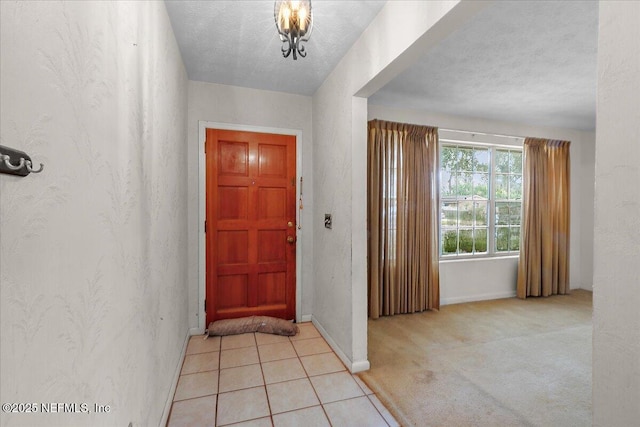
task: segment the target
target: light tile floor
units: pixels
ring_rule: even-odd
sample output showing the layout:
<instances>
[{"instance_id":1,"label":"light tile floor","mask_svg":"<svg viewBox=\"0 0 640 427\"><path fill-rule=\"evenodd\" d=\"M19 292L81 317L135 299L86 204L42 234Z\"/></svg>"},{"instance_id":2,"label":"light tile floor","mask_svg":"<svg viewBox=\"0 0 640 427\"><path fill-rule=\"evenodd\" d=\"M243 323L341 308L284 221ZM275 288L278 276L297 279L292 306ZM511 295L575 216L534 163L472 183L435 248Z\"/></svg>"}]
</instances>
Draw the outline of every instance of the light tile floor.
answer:
<instances>
[{"instance_id":1,"label":"light tile floor","mask_svg":"<svg viewBox=\"0 0 640 427\"><path fill-rule=\"evenodd\" d=\"M342 363L311 323L301 323L299 334L293 337L256 333L218 337L195 336L190 338L167 426L301 426L398 426L397 422L359 377L348 372Z\"/></svg>"}]
</instances>

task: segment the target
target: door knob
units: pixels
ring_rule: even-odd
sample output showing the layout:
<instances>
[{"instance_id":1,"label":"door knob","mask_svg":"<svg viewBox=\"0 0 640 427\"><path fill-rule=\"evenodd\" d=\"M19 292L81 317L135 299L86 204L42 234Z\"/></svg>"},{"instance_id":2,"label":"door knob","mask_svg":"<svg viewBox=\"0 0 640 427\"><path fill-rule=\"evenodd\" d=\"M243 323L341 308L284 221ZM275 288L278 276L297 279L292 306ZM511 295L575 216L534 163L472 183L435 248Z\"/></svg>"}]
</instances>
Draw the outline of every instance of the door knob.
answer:
<instances>
[{"instance_id":1,"label":"door knob","mask_svg":"<svg viewBox=\"0 0 640 427\"><path fill-rule=\"evenodd\" d=\"M288 236L287 238L287 242L290 243L294 243L295 239L293 236Z\"/></svg>"}]
</instances>

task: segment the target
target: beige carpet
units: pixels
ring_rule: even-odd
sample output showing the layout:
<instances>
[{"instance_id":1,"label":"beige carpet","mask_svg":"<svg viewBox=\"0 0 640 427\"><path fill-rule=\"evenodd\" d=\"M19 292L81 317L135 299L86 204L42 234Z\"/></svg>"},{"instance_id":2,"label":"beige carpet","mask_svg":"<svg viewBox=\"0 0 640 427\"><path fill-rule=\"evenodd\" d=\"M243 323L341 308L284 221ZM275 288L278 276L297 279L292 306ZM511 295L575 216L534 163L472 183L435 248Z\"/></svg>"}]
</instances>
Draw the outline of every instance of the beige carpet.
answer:
<instances>
[{"instance_id":1,"label":"beige carpet","mask_svg":"<svg viewBox=\"0 0 640 427\"><path fill-rule=\"evenodd\" d=\"M576 289L570 295L520 300L515 298L445 306L438 312L428 312L369 320L368 329L370 370L359 375L378 396L403 426L591 426L591 337L592 293Z\"/></svg>"}]
</instances>

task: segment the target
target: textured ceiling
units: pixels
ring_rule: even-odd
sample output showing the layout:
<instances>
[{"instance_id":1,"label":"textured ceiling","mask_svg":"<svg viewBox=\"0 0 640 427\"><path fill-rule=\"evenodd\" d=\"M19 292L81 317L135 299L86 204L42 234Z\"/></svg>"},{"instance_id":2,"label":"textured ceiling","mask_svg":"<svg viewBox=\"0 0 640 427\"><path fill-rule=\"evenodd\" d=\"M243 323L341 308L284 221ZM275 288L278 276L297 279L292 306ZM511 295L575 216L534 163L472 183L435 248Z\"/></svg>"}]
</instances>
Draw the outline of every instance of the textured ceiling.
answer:
<instances>
[{"instance_id":1,"label":"textured ceiling","mask_svg":"<svg viewBox=\"0 0 640 427\"><path fill-rule=\"evenodd\" d=\"M424 58L399 75L368 100L374 104L536 125L586 130L595 130L597 29L598 25L598 2L561 1L557 2L512 2L500 1L489 6L478 14L469 24L455 32L427 53Z\"/></svg>"},{"instance_id":2,"label":"textured ceiling","mask_svg":"<svg viewBox=\"0 0 640 427\"><path fill-rule=\"evenodd\" d=\"M402 73L368 100L374 104L543 126L590 130L595 129L596 72L598 6L596 1L497 1L484 9L467 24L425 54L424 58ZM308 56L295 61L282 56L273 17L273 1L182 1L166 0L166 5L190 80L309 95L312 95L384 5L385 1L313 1L314 27L310 41L306 45Z\"/></svg>"},{"instance_id":3,"label":"textured ceiling","mask_svg":"<svg viewBox=\"0 0 640 427\"><path fill-rule=\"evenodd\" d=\"M166 0L166 6L189 78L194 80L260 89L312 95L384 5L385 1L312 1L314 25L310 40L306 44L307 57L294 61L291 56L285 59L281 53L281 45L274 23L274 2L270 0L256 1L178 1Z\"/></svg>"}]
</instances>

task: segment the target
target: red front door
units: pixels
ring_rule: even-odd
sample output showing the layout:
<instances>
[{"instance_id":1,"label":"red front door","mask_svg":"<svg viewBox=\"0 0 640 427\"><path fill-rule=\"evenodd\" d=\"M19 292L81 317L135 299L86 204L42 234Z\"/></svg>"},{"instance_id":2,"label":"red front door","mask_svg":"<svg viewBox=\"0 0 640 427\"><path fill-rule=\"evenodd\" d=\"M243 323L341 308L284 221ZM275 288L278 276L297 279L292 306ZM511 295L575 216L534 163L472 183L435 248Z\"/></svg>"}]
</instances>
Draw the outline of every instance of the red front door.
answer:
<instances>
[{"instance_id":1,"label":"red front door","mask_svg":"<svg viewBox=\"0 0 640 427\"><path fill-rule=\"evenodd\" d=\"M265 315L289 319L295 319L295 239L295 203L296 151L295 136L238 131L206 129L206 301L207 323L220 319L259 315Z\"/></svg>"}]
</instances>

